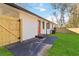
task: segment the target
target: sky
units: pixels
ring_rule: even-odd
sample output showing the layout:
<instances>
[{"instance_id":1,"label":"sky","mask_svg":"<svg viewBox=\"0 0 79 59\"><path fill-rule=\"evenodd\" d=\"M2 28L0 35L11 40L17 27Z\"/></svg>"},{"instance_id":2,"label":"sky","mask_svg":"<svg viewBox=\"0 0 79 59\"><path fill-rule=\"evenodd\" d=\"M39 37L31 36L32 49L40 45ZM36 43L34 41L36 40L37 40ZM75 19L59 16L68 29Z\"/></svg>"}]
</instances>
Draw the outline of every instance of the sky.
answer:
<instances>
[{"instance_id":1,"label":"sky","mask_svg":"<svg viewBox=\"0 0 79 59\"><path fill-rule=\"evenodd\" d=\"M53 18L53 22L57 23L56 22L56 19L55 18L52 14L53 11L57 11L57 12L59 16L59 12L57 10L53 10L51 4L49 3L18 3L16 4L34 13L48 20L52 21Z\"/></svg>"}]
</instances>

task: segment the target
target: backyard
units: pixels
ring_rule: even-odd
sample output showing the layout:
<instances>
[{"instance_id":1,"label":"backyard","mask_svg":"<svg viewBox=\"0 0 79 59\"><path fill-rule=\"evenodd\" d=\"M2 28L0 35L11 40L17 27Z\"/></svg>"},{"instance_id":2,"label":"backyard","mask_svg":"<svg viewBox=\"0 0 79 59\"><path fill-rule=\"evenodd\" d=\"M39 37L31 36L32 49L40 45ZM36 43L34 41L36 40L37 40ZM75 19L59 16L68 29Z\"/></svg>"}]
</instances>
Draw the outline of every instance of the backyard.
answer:
<instances>
[{"instance_id":1,"label":"backyard","mask_svg":"<svg viewBox=\"0 0 79 59\"><path fill-rule=\"evenodd\" d=\"M48 56L79 56L79 34L73 33L74 32L71 32L67 33L61 33L51 34L48 36L57 36L58 38L52 45L52 46L48 51ZM1 47L0 50L0 56L11 56L15 54L12 53L7 49L3 47Z\"/></svg>"},{"instance_id":2,"label":"backyard","mask_svg":"<svg viewBox=\"0 0 79 59\"><path fill-rule=\"evenodd\" d=\"M13 55L10 51L3 47L0 47L0 56L12 56Z\"/></svg>"},{"instance_id":3,"label":"backyard","mask_svg":"<svg viewBox=\"0 0 79 59\"><path fill-rule=\"evenodd\" d=\"M51 56L79 56L79 34L74 33L70 32L71 33L57 33L54 35L52 34L48 36L57 36L58 38L54 43L52 47L48 50L48 55Z\"/></svg>"}]
</instances>

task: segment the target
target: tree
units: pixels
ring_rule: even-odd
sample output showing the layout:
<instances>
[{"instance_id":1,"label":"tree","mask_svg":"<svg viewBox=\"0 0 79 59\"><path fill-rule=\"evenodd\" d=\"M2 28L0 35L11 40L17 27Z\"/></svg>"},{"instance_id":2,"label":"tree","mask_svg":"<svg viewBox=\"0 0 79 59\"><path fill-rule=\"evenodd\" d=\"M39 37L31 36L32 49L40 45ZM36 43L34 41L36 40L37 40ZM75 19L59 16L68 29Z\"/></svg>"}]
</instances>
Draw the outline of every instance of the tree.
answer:
<instances>
[{"instance_id":1,"label":"tree","mask_svg":"<svg viewBox=\"0 0 79 59\"><path fill-rule=\"evenodd\" d=\"M51 6L52 6L52 10L56 10L52 12L52 14L55 18L56 19L59 26L62 27L65 25L65 17L66 15L70 15L71 12L70 12L72 8L71 9L72 4L64 3L52 3ZM59 13L59 14L58 15L58 13Z\"/></svg>"},{"instance_id":2,"label":"tree","mask_svg":"<svg viewBox=\"0 0 79 59\"><path fill-rule=\"evenodd\" d=\"M67 25L69 27L76 27L77 28L78 27L79 19L79 6L78 8L79 4L73 4L72 8L70 12L69 21Z\"/></svg>"}]
</instances>

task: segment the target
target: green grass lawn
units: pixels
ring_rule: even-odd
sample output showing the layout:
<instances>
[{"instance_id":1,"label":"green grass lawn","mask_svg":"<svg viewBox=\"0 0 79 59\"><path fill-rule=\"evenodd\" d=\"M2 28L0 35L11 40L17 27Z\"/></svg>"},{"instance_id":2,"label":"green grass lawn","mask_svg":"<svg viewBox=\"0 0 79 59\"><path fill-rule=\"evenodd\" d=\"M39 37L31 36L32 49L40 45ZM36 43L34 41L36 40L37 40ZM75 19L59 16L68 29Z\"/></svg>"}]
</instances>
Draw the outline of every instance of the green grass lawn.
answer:
<instances>
[{"instance_id":1,"label":"green grass lawn","mask_svg":"<svg viewBox=\"0 0 79 59\"><path fill-rule=\"evenodd\" d=\"M53 45L48 51L48 55L51 56L79 56L79 34L73 33L57 33L55 34L56 35L52 34L48 36L57 36L58 38L59 39L55 41Z\"/></svg>"},{"instance_id":2,"label":"green grass lawn","mask_svg":"<svg viewBox=\"0 0 79 59\"><path fill-rule=\"evenodd\" d=\"M3 47L0 47L0 56L12 56L13 55L10 51Z\"/></svg>"}]
</instances>

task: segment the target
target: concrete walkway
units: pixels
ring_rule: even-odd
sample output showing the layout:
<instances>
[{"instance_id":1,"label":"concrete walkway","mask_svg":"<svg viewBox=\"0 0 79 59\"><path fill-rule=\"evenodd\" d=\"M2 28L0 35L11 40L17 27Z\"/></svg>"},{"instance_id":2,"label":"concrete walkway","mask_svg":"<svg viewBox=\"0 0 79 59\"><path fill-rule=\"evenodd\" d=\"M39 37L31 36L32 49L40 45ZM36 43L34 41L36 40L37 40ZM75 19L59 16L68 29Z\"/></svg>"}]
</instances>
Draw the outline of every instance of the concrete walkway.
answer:
<instances>
[{"instance_id":1,"label":"concrete walkway","mask_svg":"<svg viewBox=\"0 0 79 59\"><path fill-rule=\"evenodd\" d=\"M44 46L49 45L50 45L58 38L56 37L52 36L54 37L48 37L41 39L36 38L24 41L25 42L14 44L15 45L11 45L7 47L9 51L10 50L15 56L40 56L44 49L44 47L47 48Z\"/></svg>"}]
</instances>

